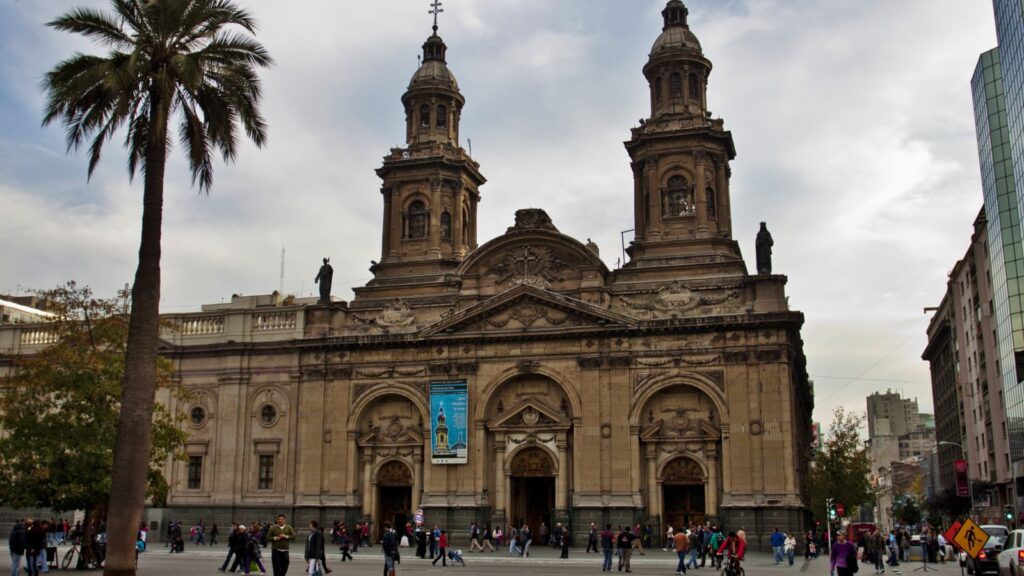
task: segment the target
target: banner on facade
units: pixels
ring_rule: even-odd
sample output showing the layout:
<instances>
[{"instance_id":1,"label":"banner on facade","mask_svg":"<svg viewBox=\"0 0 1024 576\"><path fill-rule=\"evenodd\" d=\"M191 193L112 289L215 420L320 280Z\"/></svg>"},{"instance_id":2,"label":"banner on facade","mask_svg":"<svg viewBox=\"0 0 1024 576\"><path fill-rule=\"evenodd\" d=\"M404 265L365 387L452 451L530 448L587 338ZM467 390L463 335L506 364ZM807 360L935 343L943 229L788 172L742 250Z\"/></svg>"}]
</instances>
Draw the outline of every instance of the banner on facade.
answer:
<instances>
[{"instance_id":1,"label":"banner on facade","mask_svg":"<svg viewBox=\"0 0 1024 576\"><path fill-rule=\"evenodd\" d=\"M431 464L463 464L467 463L468 415L468 389L466 380L451 380L430 382L431 438Z\"/></svg>"},{"instance_id":2,"label":"banner on facade","mask_svg":"<svg viewBox=\"0 0 1024 576\"><path fill-rule=\"evenodd\" d=\"M969 497L968 462L962 459L954 460L954 467L956 488L957 496L962 497Z\"/></svg>"}]
</instances>

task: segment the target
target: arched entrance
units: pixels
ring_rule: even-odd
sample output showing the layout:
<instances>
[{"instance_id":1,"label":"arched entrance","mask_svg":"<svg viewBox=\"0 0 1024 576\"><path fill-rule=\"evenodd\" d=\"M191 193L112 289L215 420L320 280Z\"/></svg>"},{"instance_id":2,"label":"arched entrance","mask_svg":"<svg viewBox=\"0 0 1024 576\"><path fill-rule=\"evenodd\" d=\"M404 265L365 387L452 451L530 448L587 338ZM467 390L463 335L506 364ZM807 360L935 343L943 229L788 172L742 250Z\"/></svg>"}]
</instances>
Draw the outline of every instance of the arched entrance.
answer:
<instances>
[{"instance_id":1,"label":"arched entrance","mask_svg":"<svg viewBox=\"0 0 1024 576\"><path fill-rule=\"evenodd\" d=\"M542 522L551 527L551 514L555 507L556 474L552 457L546 450L538 447L530 447L519 452L514 456L510 469L510 488L511 520L518 527L525 523L529 526L531 533L536 537Z\"/></svg>"},{"instance_id":2,"label":"arched entrance","mask_svg":"<svg viewBox=\"0 0 1024 576\"><path fill-rule=\"evenodd\" d=\"M397 461L390 461L381 466L376 476L378 508L376 517L380 520L376 524L378 538L383 537L383 524L387 522L396 527L404 526L408 522L412 522L412 501L413 479L412 471L404 463Z\"/></svg>"},{"instance_id":3,"label":"arched entrance","mask_svg":"<svg viewBox=\"0 0 1024 576\"><path fill-rule=\"evenodd\" d=\"M667 526L673 526L676 530L704 523L707 517L705 490L706 479L699 464L688 458L678 458L670 462L663 470L661 481L662 487L663 517Z\"/></svg>"}]
</instances>

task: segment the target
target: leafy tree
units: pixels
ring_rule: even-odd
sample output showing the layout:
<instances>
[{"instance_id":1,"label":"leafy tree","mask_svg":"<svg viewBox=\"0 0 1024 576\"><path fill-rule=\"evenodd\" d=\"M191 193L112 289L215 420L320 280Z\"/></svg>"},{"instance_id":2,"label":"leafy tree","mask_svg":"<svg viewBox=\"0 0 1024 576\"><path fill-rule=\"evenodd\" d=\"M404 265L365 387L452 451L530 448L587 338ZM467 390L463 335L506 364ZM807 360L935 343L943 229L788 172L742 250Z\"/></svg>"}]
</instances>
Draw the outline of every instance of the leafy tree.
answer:
<instances>
[{"instance_id":1,"label":"leafy tree","mask_svg":"<svg viewBox=\"0 0 1024 576\"><path fill-rule=\"evenodd\" d=\"M60 511L85 510L88 517L103 516L111 489L114 448L125 360L127 326L118 301L93 298L91 291L72 283L41 294L57 315L47 327L56 341L33 355L15 357L0 394L0 429L5 430L0 445L0 502L8 506L45 508ZM179 420L157 404L153 422L154 435L158 440L146 456L150 475L149 494L159 496L158 489L167 484L161 471L169 456L179 453L185 439ZM171 371L169 362L162 359L155 371L159 386L169 385Z\"/></svg>"},{"instance_id":2,"label":"leafy tree","mask_svg":"<svg viewBox=\"0 0 1024 576\"><path fill-rule=\"evenodd\" d=\"M65 126L68 149L77 149L89 138L89 176L99 162L103 145L124 127L130 176L140 168L144 178L142 226L138 266L134 280L122 395L111 489L118 497L110 500L108 554L104 572L109 576L135 574L134 537L144 503L156 385L156 363L159 329L161 235L165 168L170 145L171 122L178 121L177 136L188 158L193 180L201 191L210 191L213 174L212 153L219 151L227 162L236 158L239 123L257 147L265 143L265 123L258 108L262 88L255 70L272 64L266 49L251 36L256 31L253 17L230 0L111 0L112 14L88 8L76 8L48 23L54 29L80 34L112 49L105 57L77 53L48 72L42 84L48 93L44 124L58 121Z\"/></svg>"},{"instance_id":3,"label":"leafy tree","mask_svg":"<svg viewBox=\"0 0 1024 576\"><path fill-rule=\"evenodd\" d=\"M874 498L868 478L870 470L870 460L867 448L860 436L860 429L863 424L863 417L845 411L844 407L837 407L833 413L833 421L829 429L829 433L821 451L816 457L807 479L810 499L813 513L818 517L823 519L826 512L826 499L831 498L838 502L843 503L847 510L847 516L854 516L857 507L872 502Z\"/></svg>"},{"instance_id":4,"label":"leafy tree","mask_svg":"<svg viewBox=\"0 0 1024 576\"><path fill-rule=\"evenodd\" d=\"M922 511L917 499L913 494L905 494L896 497L893 506L893 516L903 525L916 525L922 520Z\"/></svg>"}]
</instances>

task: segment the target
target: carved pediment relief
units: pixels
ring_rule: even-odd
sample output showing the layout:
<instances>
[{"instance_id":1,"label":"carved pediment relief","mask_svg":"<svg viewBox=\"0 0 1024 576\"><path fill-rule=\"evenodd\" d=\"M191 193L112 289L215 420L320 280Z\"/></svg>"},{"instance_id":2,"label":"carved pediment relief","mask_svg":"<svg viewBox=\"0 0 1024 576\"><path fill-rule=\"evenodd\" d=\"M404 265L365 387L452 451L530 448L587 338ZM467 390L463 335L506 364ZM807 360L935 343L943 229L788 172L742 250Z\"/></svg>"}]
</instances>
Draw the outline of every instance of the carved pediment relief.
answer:
<instances>
[{"instance_id":1,"label":"carved pediment relief","mask_svg":"<svg viewBox=\"0 0 1024 576\"><path fill-rule=\"evenodd\" d=\"M509 408L505 408L487 423L488 429L527 429L532 430L568 428L571 424L567 416L563 414L540 399L532 398Z\"/></svg>"},{"instance_id":2,"label":"carved pediment relief","mask_svg":"<svg viewBox=\"0 0 1024 576\"><path fill-rule=\"evenodd\" d=\"M417 409L407 400L396 398L387 397L377 402L368 409L360 419L361 425L357 442L360 446L383 445L422 445L424 438L423 423Z\"/></svg>"},{"instance_id":3,"label":"carved pediment relief","mask_svg":"<svg viewBox=\"0 0 1024 576\"><path fill-rule=\"evenodd\" d=\"M415 327L416 315L408 303L396 297L396 299L384 305L383 309L376 314L360 314L354 313L350 316L357 323L369 327L379 328L385 331L396 329Z\"/></svg>"},{"instance_id":4,"label":"carved pediment relief","mask_svg":"<svg viewBox=\"0 0 1024 576\"><path fill-rule=\"evenodd\" d=\"M542 329L565 329L611 326L627 326L633 323L629 318L596 306L531 286L522 285L442 320L427 328L424 334L487 332L519 332Z\"/></svg>"},{"instance_id":5,"label":"carved pediment relief","mask_svg":"<svg viewBox=\"0 0 1024 576\"><path fill-rule=\"evenodd\" d=\"M686 386L680 386L663 391L649 400L642 413L642 425L641 438L646 441L671 441L691 439L715 439L721 437L720 418L712 401L702 391Z\"/></svg>"},{"instance_id":6,"label":"carved pediment relief","mask_svg":"<svg viewBox=\"0 0 1024 576\"><path fill-rule=\"evenodd\" d=\"M701 289L690 287L679 281L673 281L650 293L618 297L616 305L631 314L647 318L674 318L688 315L708 306L740 305L741 292L738 288L728 287Z\"/></svg>"},{"instance_id":7,"label":"carved pediment relief","mask_svg":"<svg viewBox=\"0 0 1024 576\"><path fill-rule=\"evenodd\" d=\"M527 285L544 289L550 288L553 283L563 280L580 276L579 268L582 263L572 256L557 253L552 248L542 245L524 245L510 250L501 257L491 263L483 275L493 277L496 284L507 290L520 285Z\"/></svg>"}]
</instances>

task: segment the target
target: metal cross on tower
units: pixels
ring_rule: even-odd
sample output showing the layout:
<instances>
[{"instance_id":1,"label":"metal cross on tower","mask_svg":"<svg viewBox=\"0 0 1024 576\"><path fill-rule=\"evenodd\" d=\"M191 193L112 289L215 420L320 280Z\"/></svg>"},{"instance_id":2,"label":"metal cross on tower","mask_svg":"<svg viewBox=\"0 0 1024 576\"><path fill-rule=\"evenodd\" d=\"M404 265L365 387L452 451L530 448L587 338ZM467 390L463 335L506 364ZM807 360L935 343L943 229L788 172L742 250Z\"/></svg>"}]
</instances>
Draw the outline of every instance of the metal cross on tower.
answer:
<instances>
[{"instance_id":1,"label":"metal cross on tower","mask_svg":"<svg viewBox=\"0 0 1024 576\"><path fill-rule=\"evenodd\" d=\"M433 29L436 34L438 27L438 14L445 11L440 7L444 4L438 0L433 0L431 5L432 9L428 11L428 14L433 14L434 18Z\"/></svg>"}]
</instances>

